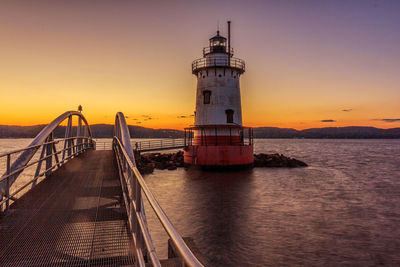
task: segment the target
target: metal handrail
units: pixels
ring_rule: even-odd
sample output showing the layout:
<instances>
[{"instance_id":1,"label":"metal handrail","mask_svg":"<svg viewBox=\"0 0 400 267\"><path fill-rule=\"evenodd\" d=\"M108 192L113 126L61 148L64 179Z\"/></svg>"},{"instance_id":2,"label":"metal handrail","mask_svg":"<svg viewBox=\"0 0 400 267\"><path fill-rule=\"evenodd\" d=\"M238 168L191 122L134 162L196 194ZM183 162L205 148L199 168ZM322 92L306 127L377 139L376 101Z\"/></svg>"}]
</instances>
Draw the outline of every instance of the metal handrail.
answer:
<instances>
[{"instance_id":1,"label":"metal handrail","mask_svg":"<svg viewBox=\"0 0 400 267\"><path fill-rule=\"evenodd\" d=\"M164 150L183 148L184 146L184 139L182 138L172 139L166 138L162 138L164 139L157 139L138 141L131 141L131 145L135 151L144 152ZM112 141L106 141L100 140L98 141L97 141L95 146L95 150L112 150Z\"/></svg>"},{"instance_id":2,"label":"metal handrail","mask_svg":"<svg viewBox=\"0 0 400 267\"><path fill-rule=\"evenodd\" d=\"M149 140L134 142L134 146L136 151L143 152L150 151L165 150L172 149L183 148L185 143L183 138L178 138L180 139L159 139Z\"/></svg>"},{"instance_id":3,"label":"metal handrail","mask_svg":"<svg viewBox=\"0 0 400 267\"><path fill-rule=\"evenodd\" d=\"M59 142L59 140L55 140L51 142L47 142L43 144L31 146L28 146L28 147L15 150L14 150L0 154L0 158L3 157L7 156L8 155L14 154L30 149L39 148L40 146L50 144L55 143L55 144Z\"/></svg>"},{"instance_id":4,"label":"metal handrail","mask_svg":"<svg viewBox=\"0 0 400 267\"><path fill-rule=\"evenodd\" d=\"M1 177L0 176L0 181L2 181L15 174L39 162L52 157L53 156L60 154L65 151L71 148L66 148L59 151L54 152L39 159L35 161L29 163L15 170L8 174L6 174ZM44 145L51 144L55 144L60 142L61 141L70 139L69 140L81 139L88 140L90 139L86 137L74 137L72 138L71 138L59 140L52 142L44 143ZM31 147L28 147L24 149L20 150L22 151L31 149L37 147L35 146ZM80 145L81 144L76 144L71 147L72 148L79 147ZM12 153L12 152L3 155L13 154ZM65 159L61 161L61 162L65 161Z\"/></svg>"},{"instance_id":5,"label":"metal handrail","mask_svg":"<svg viewBox=\"0 0 400 267\"><path fill-rule=\"evenodd\" d=\"M93 147L95 143L92 138L91 130L85 118L80 112L74 111L67 111L59 116L41 130L33 140L26 148L14 150L0 155L0 158L6 157L6 170L0 179L0 211L3 210L2 205L6 204L4 211L8 210L10 200L16 201L14 196L29 184L32 184L32 189L35 185L38 178L44 175L48 175L51 170L61 166L68 160ZM23 171L37 163L36 171L32 180L11 194L10 189L12 185ZM54 130L67 118L68 122L66 129L65 138L54 140ZM79 118L76 132L76 136L73 136L72 119L73 115ZM39 160L31 161L34 156L41 146L42 148ZM56 144L64 140L64 148L58 152L56 149ZM11 165L11 155L16 154L16 153L23 152L15 159ZM44 173L40 171L43 161L46 164ZM56 161L53 166L53 156ZM58 155L62 153L60 161Z\"/></svg>"},{"instance_id":6,"label":"metal handrail","mask_svg":"<svg viewBox=\"0 0 400 267\"><path fill-rule=\"evenodd\" d=\"M105 141L101 140L99 141L100 140L96 141L95 150L112 150L112 140L110 141Z\"/></svg>"},{"instance_id":7,"label":"metal handrail","mask_svg":"<svg viewBox=\"0 0 400 267\"><path fill-rule=\"evenodd\" d=\"M192 73L195 73L204 68L211 67L229 67L238 69L242 72L246 71L245 70L245 64L244 60L236 58L229 58L231 59L225 58L218 58L216 57L212 58L208 58L207 57L203 58L197 59L192 62Z\"/></svg>"},{"instance_id":8,"label":"metal handrail","mask_svg":"<svg viewBox=\"0 0 400 267\"><path fill-rule=\"evenodd\" d=\"M38 178L43 176L51 170L64 164L64 162L75 156L76 156L85 151L88 147L82 146L82 148L74 153L60 161L58 164L55 164L41 172L35 174L33 178L25 184L17 189L16 191L9 195L4 197L4 199L0 201L0 207L5 203L10 200L14 200L14 196L15 196L21 191L29 185L35 182ZM60 154L65 151L72 148L78 147L78 150L81 145L79 144L75 144L70 148L66 148L59 151L53 152L52 154L42 157L37 160L30 163L0 178L0 181L6 180L13 175L24 170L29 167L41 162L56 155ZM55 142L50 142L44 144L47 144L57 143L63 140L58 140ZM69 139L78 139L83 137L74 137ZM88 140L89 138L85 137L84 139ZM33 147L29 147L25 149L30 149Z\"/></svg>"},{"instance_id":9,"label":"metal handrail","mask_svg":"<svg viewBox=\"0 0 400 267\"><path fill-rule=\"evenodd\" d=\"M188 266L203 266L186 244L182 238L173 226L169 220L167 216L147 186L144 180L139 171L129 157L127 152L117 137L114 137L114 146L118 151L119 162L121 161L120 154L123 154L123 159L127 165L134 175L134 177L139 184L140 184L140 188L143 192L161 223L164 228L169 236L176 247L179 254L182 258L184 262ZM147 227L143 227L142 231L145 232L145 236L150 237ZM136 212L136 217L142 216L141 212L140 211ZM152 244L151 240L145 240L147 242ZM137 205L139 204L135 203L131 200L133 204Z\"/></svg>"},{"instance_id":10,"label":"metal handrail","mask_svg":"<svg viewBox=\"0 0 400 267\"><path fill-rule=\"evenodd\" d=\"M15 150L14 150L0 154L0 158L9 155L21 152L27 150L31 149L38 148L43 145L51 144L55 143L54 144L60 143L58 142L72 139L82 138L88 138L84 136L77 136L79 137L74 137L59 139L54 140L54 141L43 143L44 144L30 146L23 148Z\"/></svg>"},{"instance_id":11,"label":"metal handrail","mask_svg":"<svg viewBox=\"0 0 400 267\"><path fill-rule=\"evenodd\" d=\"M156 254L149 230L148 231L142 196L142 191L156 215L175 246L178 254L182 261L182 266L196 267L203 266L186 244L183 239L175 229L151 192L140 173L136 167L135 161L129 138L129 131L123 114L119 112L116 117L116 123L114 128L113 149L117 160L124 200L131 232L135 245L136 259L139 266L145 266L144 255L147 255L153 266L161 266L160 262Z\"/></svg>"}]
</instances>

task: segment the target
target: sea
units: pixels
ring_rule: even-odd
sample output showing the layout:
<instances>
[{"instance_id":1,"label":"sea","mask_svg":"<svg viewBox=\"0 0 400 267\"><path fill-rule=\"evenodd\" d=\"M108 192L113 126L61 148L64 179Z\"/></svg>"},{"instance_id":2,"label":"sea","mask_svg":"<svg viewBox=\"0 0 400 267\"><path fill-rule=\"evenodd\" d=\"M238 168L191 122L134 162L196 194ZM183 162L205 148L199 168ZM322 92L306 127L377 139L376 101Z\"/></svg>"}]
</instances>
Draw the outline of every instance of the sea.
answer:
<instances>
[{"instance_id":1,"label":"sea","mask_svg":"<svg viewBox=\"0 0 400 267\"><path fill-rule=\"evenodd\" d=\"M255 139L255 153L280 153L306 162L310 166L303 168L255 168L241 171L219 172L208 172L195 168L172 170L156 170L151 174L143 176L149 187L175 227L183 237L192 237L208 266L400 266L400 140L310 139ZM167 246L168 238L147 202L145 208L150 231L158 254L162 258L167 258L168 253ZM0 153L24 147L29 144L30 139L0 139ZM0 172L4 171L4 162L0 161Z\"/></svg>"}]
</instances>

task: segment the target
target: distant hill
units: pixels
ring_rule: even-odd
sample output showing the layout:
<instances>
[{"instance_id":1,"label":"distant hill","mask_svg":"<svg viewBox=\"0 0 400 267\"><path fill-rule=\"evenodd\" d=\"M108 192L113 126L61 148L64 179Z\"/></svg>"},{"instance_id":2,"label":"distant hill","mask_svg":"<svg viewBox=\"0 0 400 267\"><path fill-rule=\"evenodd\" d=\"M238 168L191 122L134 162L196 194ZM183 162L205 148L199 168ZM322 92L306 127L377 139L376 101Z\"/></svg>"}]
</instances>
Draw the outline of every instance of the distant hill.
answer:
<instances>
[{"instance_id":1,"label":"distant hill","mask_svg":"<svg viewBox=\"0 0 400 267\"><path fill-rule=\"evenodd\" d=\"M130 124L129 129L132 138L184 138L184 132L179 130L167 129L156 129L148 128L137 126L131 126ZM0 138L32 138L36 136L46 125L25 126L16 126L0 125ZM113 138L113 125L103 124L96 124L90 126L92 133L95 138ZM55 137L58 138L64 137L65 131L65 126L58 126L55 131ZM77 127L73 127L75 132Z\"/></svg>"},{"instance_id":2,"label":"distant hill","mask_svg":"<svg viewBox=\"0 0 400 267\"><path fill-rule=\"evenodd\" d=\"M361 139L374 138L372 139L387 138L391 139L396 138L400 138L400 128L382 129L370 127L351 126L353 127L337 127L315 128L301 130L297 130L289 128L263 127L254 128L254 137L259 138L338 138ZM179 130L167 129L155 129L136 126L129 126L130 133L132 138L180 138L184 137L184 132ZM36 136L45 125L25 126L16 126L0 125L0 138L32 138ZM113 125L103 124L90 125L94 138L112 138L113 134ZM63 137L65 132L65 126L58 126L55 132L55 136L58 138Z\"/></svg>"},{"instance_id":3,"label":"distant hill","mask_svg":"<svg viewBox=\"0 0 400 267\"><path fill-rule=\"evenodd\" d=\"M254 128L254 137L257 138L324 138L341 139L345 138L354 139L382 138L400 138L400 128L382 129L371 127L352 126L350 127L336 127L314 128L302 130L298 130L287 128L264 127Z\"/></svg>"}]
</instances>

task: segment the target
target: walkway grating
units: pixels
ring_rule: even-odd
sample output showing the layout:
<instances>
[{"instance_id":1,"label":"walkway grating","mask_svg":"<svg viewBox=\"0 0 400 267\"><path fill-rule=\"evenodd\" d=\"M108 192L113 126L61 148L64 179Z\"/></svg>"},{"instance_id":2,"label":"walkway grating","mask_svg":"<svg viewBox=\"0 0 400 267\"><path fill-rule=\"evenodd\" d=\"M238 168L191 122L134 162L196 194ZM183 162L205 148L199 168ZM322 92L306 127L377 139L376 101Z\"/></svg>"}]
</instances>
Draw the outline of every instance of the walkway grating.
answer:
<instances>
[{"instance_id":1,"label":"walkway grating","mask_svg":"<svg viewBox=\"0 0 400 267\"><path fill-rule=\"evenodd\" d=\"M13 204L9 214L0 220L0 266L121 266L134 264L133 245L128 231L127 222L117 170L112 151L88 151L66 164Z\"/></svg>"}]
</instances>

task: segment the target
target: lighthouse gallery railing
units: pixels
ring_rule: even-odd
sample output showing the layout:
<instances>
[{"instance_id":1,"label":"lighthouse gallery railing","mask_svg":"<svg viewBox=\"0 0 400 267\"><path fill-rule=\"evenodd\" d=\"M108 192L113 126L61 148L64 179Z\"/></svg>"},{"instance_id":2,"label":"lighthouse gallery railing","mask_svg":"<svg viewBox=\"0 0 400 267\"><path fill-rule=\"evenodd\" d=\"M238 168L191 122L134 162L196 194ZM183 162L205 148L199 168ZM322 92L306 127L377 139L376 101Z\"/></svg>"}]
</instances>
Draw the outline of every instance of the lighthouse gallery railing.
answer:
<instances>
[{"instance_id":1,"label":"lighthouse gallery railing","mask_svg":"<svg viewBox=\"0 0 400 267\"><path fill-rule=\"evenodd\" d=\"M192 73L195 73L204 68L209 67L229 67L238 69L243 72L245 71L245 61L237 58L231 58L229 61L228 58L199 58L201 59L194 60L192 64Z\"/></svg>"},{"instance_id":2,"label":"lighthouse gallery railing","mask_svg":"<svg viewBox=\"0 0 400 267\"><path fill-rule=\"evenodd\" d=\"M182 262L182 266L203 266L186 244L174 227L149 189L140 173L136 167L132 148L130 140L130 134L123 113L119 112L116 116L114 129L113 148L117 161L125 205L128 217L129 225L135 245L135 250L136 261L139 266L146 267L145 257L150 259L153 266L161 266L160 262L156 254L154 246L147 225L142 196L143 192L153 210L176 248Z\"/></svg>"}]
</instances>

